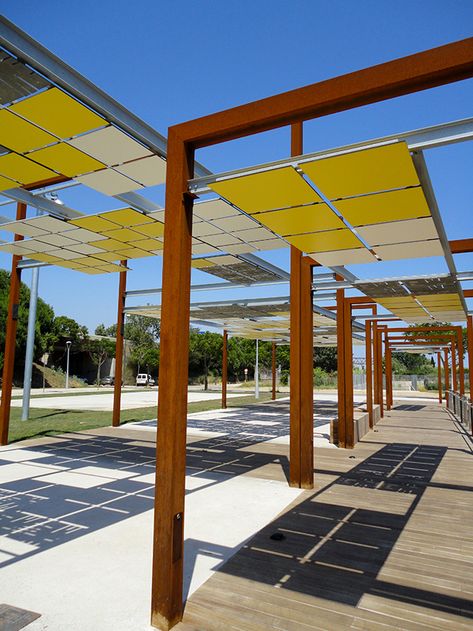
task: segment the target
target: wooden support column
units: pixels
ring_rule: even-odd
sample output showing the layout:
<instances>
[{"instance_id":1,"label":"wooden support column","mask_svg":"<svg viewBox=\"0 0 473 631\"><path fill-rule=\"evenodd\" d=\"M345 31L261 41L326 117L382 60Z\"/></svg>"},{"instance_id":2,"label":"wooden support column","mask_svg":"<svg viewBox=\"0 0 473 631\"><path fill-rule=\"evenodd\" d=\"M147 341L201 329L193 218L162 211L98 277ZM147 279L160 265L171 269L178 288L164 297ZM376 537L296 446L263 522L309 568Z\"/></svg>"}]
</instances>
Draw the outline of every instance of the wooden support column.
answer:
<instances>
[{"instance_id":1,"label":"wooden support column","mask_svg":"<svg viewBox=\"0 0 473 631\"><path fill-rule=\"evenodd\" d=\"M384 417L384 404L383 381L383 355L382 334L382 330L378 328L377 334L377 338L376 342L378 347L378 364L377 368L378 372L378 387L379 391L378 396L380 408L380 414L381 418Z\"/></svg>"},{"instance_id":2,"label":"wooden support column","mask_svg":"<svg viewBox=\"0 0 473 631\"><path fill-rule=\"evenodd\" d=\"M463 338L463 334L462 327L459 326L456 330L457 337L456 344L458 359L458 368L459 388L459 392L462 397L465 393L465 389L464 385L465 381L464 372L464 355Z\"/></svg>"},{"instance_id":3,"label":"wooden support column","mask_svg":"<svg viewBox=\"0 0 473 631\"><path fill-rule=\"evenodd\" d=\"M222 365L222 406L221 404L222 409L226 409L227 405L227 389L228 367L228 333L226 329L223 332Z\"/></svg>"},{"instance_id":4,"label":"wooden support column","mask_svg":"<svg viewBox=\"0 0 473 631\"><path fill-rule=\"evenodd\" d=\"M452 341L451 348L451 353L452 375L452 387L455 392L458 392L457 366L456 349L456 345L454 341Z\"/></svg>"},{"instance_id":5,"label":"wooden support column","mask_svg":"<svg viewBox=\"0 0 473 631\"><path fill-rule=\"evenodd\" d=\"M450 390L450 381L449 360L449 352L447 348L445 348L444 351L444 360L445 382L445 399L447 402L448 398L447 391Z\"/></svg>"},{"instance_id":6,"label":"wooden support column","mask_svg":"<svg viewBox=\"0 0 473 631\"><path fill-rule=\"evenodd\" d=\"M373 323L373 328L372 332L373 336L373 379L374 383L373 392L374 403L378 405L380 404L379 393L379 386L378 382L379 378L379 372L378 367L379 359L378 336L378 325L375 320Z\"/></svg>"},{"instance_id":7,"label":"wooden support column","mask_svg":"<svg viewBox=\"0 0 473 631\"><path fill-rule=\"evenodd\" d=\"M187 146L171 126L168 138L166 193L166 219L164 231L164 244L160 346L160 391L158 401L158 420L152 580L151 609L151 624L163 631L168 631L183 618L183 574L184 518L188 369L192 224L193 197L187 193L187 182L193 175L194 150Z\"/></svg>"},{"instance_id":8,"label":"wooden support column","mask_svg":"<svg viewBox=\"0 0 473 631\"><path fill-rule=\"evenodd\" d=\"M116 346L115 359L114 392L112 420L112 426L116 427L120 425L121 401L121 396L123 373L123 359L124 337L124 314L127 271L119 272L118 306L117 311ZM127 260L121 260L122 266L127 264Z\"/></svg>"},{"instance_id":9,"label":"wooden support column","mask_svg":"<svg viewBox=\"0 0 473 631\"><path fill-rule=\"evenodd\" d=\"M302 252L291 245L290 308L290 455L289 486L301 488L313 488L313 339L311 283L312 279L312 267L307 261L303 262ZM291 155L295 156L303 153L302 123L291 124ZM308 322L310 318L310 338L309 340Z\"/></svg>"},{"instance_id":10,"label":"wooden support column","mask_svg":"<svg viewBox=\"0 0 473 631\"><path fill-rule=\"evenodd\" d=\"M442 404L443 397L442 392L442 375L441 358L441 354L439 351L437 354L438 376L438 389L439 403Z\"/></svg>"},{"instance_id":11,"label":"wooden support column","mask_svg":"<svg viewBox=\"0 0 473 631\"><path fill-rule=\"evenodd\" d=\"M276 400L276 375L277 377L276 370L277 372L276 363L276 343L272 341L272 400Z\"/></svg>"},{"instance_id":12,"label":"wooden support column","mask_svg":"<svg viewBox=\"0 0 473 631\"><path fill-rule=\"evenodd\" d=\"M16 336L20 293L21 271L18 264L22 257L17 255L13 255L11 271L8 309L7 316L5 338L4 360L2 380L2 397L0 411L0 444L5 446L8 442L9 425L14 368L16 341ZM19 220L26 218L26 205L22 203L17 203L16 219ZM19 241L23 240L23 236L15 234L14 240Z\"/></svg>"},{"instance_id":13,"label":"wooden support column","mask_svg":"<svg viewBox=\"0 0 473 631\"><path fill-rule=\"evenodd\" d=\"M372 322L368 320L365 325L365 347L366 369L366 391L367 409L369 417L369 427L373 428L374 424L373 409L373 391L372 358Z\"/></svg>"},{"instance_id":14,"label":"wooden support column","mask_svg":"<svg viewBox=\"0 0 473 631\"><path fill-rule=\"evenodd\" d=\"M469 315L467 318L467 345L468 357L469 379L469 397L471 402L473 402L473 316Z\"/></svg>"},{"instance_id":15,"label":"wooden support column","mask_svg":"<svg viewBox=\"0 0 473 631\"><path fill-rule=\"evenodd\" d=\"M314 488L314 421L313 416L314 400L314 385L313 316L312 273L314 261L308 257L303 257L301 272L301 488L310 489Z\"/></svg>"},{"instance_id":16,"label":"wooden support column","mask_svg":"<svg viewBox=\"0 0 473 631\"><path fill-rule=\"evenodd\" d=\"M386 329L384 332L385 352L385 368L386 390L386 408L389 412L392 408L393 403L392 396L392 367L391 350L389 345L388 333Z\"/></svg>"},{"instance_id":17,"label":"wooden support column","mask_svg":"<svg viewBox=\"0 0 473 631\"><path fill-rule=\"evenodd\" d=\"M344 301L344 316L343 320L344 330L344 392L343 397L345 409L345 431L344 429L345 444L340 446L351 449L354 447L354 403L353 380L353 353L352 330L352 310L350 300L345 298Z\"/></svg>"},{"instance_id":18,"label":"wooden support column","mask_svg":"<svg viewBox=\"0 0 473 631\"><path fill-rule=\"evenodd\" d=\"M338 418L338 446L345 447L346 441L345 428L346 428L345 389L345 326L344 322L345 318L345 311L344 307L345 299L345 294L344 289L337 289L336 294L337 309L336 312L337 318L336 322L337 328L337 396ZM336 280L341 280L340 276L336 275Z\"/></svg>"}]
</instances>

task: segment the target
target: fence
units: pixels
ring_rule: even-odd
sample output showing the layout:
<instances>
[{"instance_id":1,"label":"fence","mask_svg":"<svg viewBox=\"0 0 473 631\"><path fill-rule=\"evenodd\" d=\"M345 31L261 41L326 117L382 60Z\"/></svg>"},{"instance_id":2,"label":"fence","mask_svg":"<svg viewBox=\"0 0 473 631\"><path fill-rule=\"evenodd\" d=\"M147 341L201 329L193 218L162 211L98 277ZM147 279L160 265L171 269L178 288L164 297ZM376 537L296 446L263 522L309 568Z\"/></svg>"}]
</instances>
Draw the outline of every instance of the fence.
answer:
<instances>
[{"instance_id":1,"label":"fence","mask_svg":"<svg viewBox=\"0 0 473 631\"><path fill-rule=\"evenodd\" d=\"M447 408L466 429L470 433L472 432L473 422L473 405L466 396L462 396L458 393L449 389L447 392Z\"/></svg>"}]
</instances>

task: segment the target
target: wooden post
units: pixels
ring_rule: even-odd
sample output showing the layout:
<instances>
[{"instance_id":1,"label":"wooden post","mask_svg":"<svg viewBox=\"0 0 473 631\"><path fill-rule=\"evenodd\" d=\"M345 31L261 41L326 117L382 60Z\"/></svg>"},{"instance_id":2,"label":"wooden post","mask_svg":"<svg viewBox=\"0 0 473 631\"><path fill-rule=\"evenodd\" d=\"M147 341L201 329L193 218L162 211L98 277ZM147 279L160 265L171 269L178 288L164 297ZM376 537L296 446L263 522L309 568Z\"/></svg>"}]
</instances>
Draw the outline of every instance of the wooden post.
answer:
<instances>
[{"instance_id":1,"label":"wooden post","mask_svg":"<svg viewBox=\"0 0 473 631\"><path fill-rule=\"evenodd\" d=\"M366 389L367 409L369 416L369 427L373 428L374 424L373 411L373 388L372 365L372 323L369 319L365 324L365 346L366 368Z\"/></svg>"},{"instance_id":2,"label":"wooden post","mask_svg":"<svg viewBox=\"0 0 473 631\"><path fill-rule=\"evenodd\" d=\"M378 394L380 409L380 414L381 418L384 417L384 408L383 375L383 355L382 334L382 330L378 327L377 335L378 357L378 382L379 396Z\"/></svg>"},{"instance_id":3,"label":"wooden post","mask_svg":"<svg viewBox=\"0 0 473 631\"><path fill-rule=\"evenodd\" d=\"M272 400L276 400L276 375L277 377L276 370L276 343L272 341Z\"/></svg>"},{"instance_id":4,"label":"wooden post","mask_svg":"<svg viewBox=\"0 0 473 631\"><path fill-rule=\"evenodd\" d=\"M450 382L449 361L449 353L448 348L444 348L444 360L445 382L445 398L446 402L448 399L448 395L447 393L449 389L450 391Z\"/></svg>"},{"instance_id":5,"label":"wooden post","mask_svg":"<svg viewBox=\"0 0 473 631\"><path fill-rule=\"evenodd\" d=\"M352 310L350 300L345 298L344 301L344 316L343 320L344 330L344 362L345 366L344 371L344 395L343 395L345 411L345 428L344 432L345 440L345 448L353 449L354 445L354 403L353 380L353 353L352 330Z\"/></svg>"},{"instance_id":6,"label":"wooden post","mask_svg":"<svg viewBox=\"0 0 473 631\"><path fill-rule=\"evenodd\" d=\"M464 385L465 381L464 372L464 355L463 338L463 334L462 327L460 326L456 328L457 340L456 345L458 357L458 368L459 388L459 392L462 397L465 393Z\"/></svg>"},{"instance_id":7,"label":"wooden post","mask_svg":"<svg viewBox=\"0 0 473 631\"><path fill-rule=\"evenodd\" d=\"M183 566L187 404L188 376L191 254L193 197L187 191L187 182L193 175L194 150L187 146L171 126L168 138L166 193L166 217L164 233L164 244L160 349L160 391L158 401L158 419L152 579L151 610L151 624L163 631L168 631L183 618Z\"/></svg>"},{"instance_id":8,"label":"wooden post","mask_svg":"<svg viewBox=\"0 0 473 631\"><path fill-rule=\"evenodd\" d=\"M301 488L313 488L313 349L312 306L311 286L312 268L308 263L303 264L302 252L291 245L290 306L290 448L289 486ZM302 155L302 123L291 125L291 156ZM310 342L308 341L307 324L309 310L310 312Z\"/></svg>"},{"instance_id":9,"label":"wooden post","mask_svg":"<svg viewBox=\"0 0 473 631\"><path fill-rule=\"evenodd\" d=\"M226 409L227 405L227 388L228 366L228 334L227 330L223 330L223 341L222 364L222 409Z\"/></svg>"},{"instance_id":10,"label":"wooden post","mask_svg":"<svg viewBox=\"0 0 473 631\"><path fill-rule=\"evenodd\" d=\"M442 378L441 357L441 353L439 352L437 353L438 375L438 388L439 404L442 404L443 397L442 392Z\"/></svg>"},{"instance_id":11,"label":"wooden post","mask_svg":"<svg viewBox=\"0 0 473 631\"><path fill-rule=\"evenodd\" d=\"M373 328L372 332L373 336L373 374L374 386L373 390L374 396L374 403L378 405L380 404L379 395L379 386L378 382L379 378L379 373L378 366L379 360L378 335L378 325L375 320L373 323Z\"/></svg>"},{"instance_id":12,"label":"wooden post","mask_svg":"<svg viewBox=\"0 0 473 631\"><path fill-rule=\"evenodd\" d=\"M469 315L467 318L467 343L468 357L469 379L469 394L470 402L473 402L473 316Z\"/></svg>"},{"instance_id":13,"label":"wooden post","mask_svg":"<svg viewBox=\"0 0 473 631\"><path fill-rule=\"evenodd\" d=\"M392 371L391 350L389 344L388 333L386 328L384 332L385 350L385 368L386 390L386 408L389 412L392 408L393 401L392 400Z\"/></svg>"},{"instance_id":14,"label":"wooden post","mask_svg":"<svg viewBox=\"0 0 473 631\"><path fill-rule=\"evenodd\" d=\"M457 365L457 351L455 342L452 339L451 351L452 373L452 380L453 390L458 393Z\"/></svg>"},{"instance_id":15,"label":"wooden post","mask_svg":"<svg viewBox=\"0 0 473 631\"><path fill-rule=\"evenodd\" d=\"M17 255L13 255L11 271L8 310L7 315L5 339L4 360L2 382L2 398L0 412L0 444L4 445L8 444L8 440L11 400L15 357L16 337L19 304L21 277L21 269L17 266L22 257ZM26 217L27 204L17 203L16 219L20 220ZM23 236L15 234L14 240L19 241L23 240Z\"/></svg>"},{"instance_id":16,"label":"wooden post","mask_svg":"<svg viewBox=\"0 0 473 631\"><path fill-rule=\"evenodd\" d=\"M345 300L344 293L344 289L338 289L336 292L336 298L337 308L336 312L337 318L336 322L337 328L337 396L338 418L338 443L339 447L346 447L346 437L345 433L346 423L345 392L345 344L346 340L345 333L345 311L344 306ZM335 280L342 278L337 275Z\"/></svg>"},{"instance_id":17,"label":"wooden post","mask_svg":"<svg viewBox=\"0 0 473 631\"><path fill-rule=\"evenodd\" d=\"M119 272L118 306L117 311L116 346L115 359L114 392L112 420L112 426L116 427L120 425L121 401L121 395L123 372L123 358L124 336L124 314L127 271ZM127 264L127 260L121 260L122 266Z\"/></svg>"},{"instance_id":18,"label":"wooden post","mask_svg":"<svg viewBox=\"0 0 473 631\"><path fill-rule=\"evenodd\" d=\"M313 446L314 434L313 410L314 404L313 398L314 384L313 353L313 309L312 286L312 272L314 260L303 256L301 270L301 400L301 488L310 489L314 488L314 450Z\"/></svg>"}]
</instances>

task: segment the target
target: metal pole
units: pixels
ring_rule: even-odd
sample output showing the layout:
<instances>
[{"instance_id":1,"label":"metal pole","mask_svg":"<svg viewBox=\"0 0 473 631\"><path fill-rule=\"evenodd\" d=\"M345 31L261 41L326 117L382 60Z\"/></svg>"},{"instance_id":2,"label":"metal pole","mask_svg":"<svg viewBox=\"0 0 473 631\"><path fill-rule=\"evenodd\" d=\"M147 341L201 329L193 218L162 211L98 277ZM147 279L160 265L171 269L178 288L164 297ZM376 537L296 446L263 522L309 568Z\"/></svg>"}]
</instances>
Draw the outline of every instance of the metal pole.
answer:
<instances>
[{"instance_id":1,"label":"metal pole","mask_svg":"<svg viewBox=\"0 0 473 631\"><path fill-rule=\"evenodd\" d=\"M69 369L70 353L70 349L72 342L67 340L66 345L66 351L67 355L66 362L66 375L65 388L68 389L69 387Z\"/></svg>"},{"instance_id":2,"label":"metal pole","mask_svg":"<svg viewBox=\"0 0 473 631\"><path fill-rule=\"evenodd\" d=\"M259 399L259 341L257 338L256 343L256 349L255 368L255 399Z\"/></svg>"},{"instance_id":3,"label":"metal pole","mask_svg":"<svg viewBox=\"0 0 473 631\"><path fill-rule=\"evenodd\" d=\"M30 292L29 310L28 321L27 338L24 373L22 412L21 420L27 420L29 417L33 361L35 337L35 331L38 293L39 275L39 268L33 268Z\"/></svg>"},{"instance_id":4,"label":"metal pole","mask_svg":"<svg viewBox=\"0 0 473 631\"><path fill-rule=\"evenodd\" d=\"M272 400L276 400L276 343L272 341Z\"/></svg>"},{"instance_id":5,"label":"metal pole","mask_svg":"<svg viewBox=\"0 0 473 631\"><path fill-rule=\"evenodd\" d=\"M225 409L227 406L227 390L228 368L228 334L227 330L223 330L223 342L222 365L222 409Z\"/></svg>"}]
</instances>

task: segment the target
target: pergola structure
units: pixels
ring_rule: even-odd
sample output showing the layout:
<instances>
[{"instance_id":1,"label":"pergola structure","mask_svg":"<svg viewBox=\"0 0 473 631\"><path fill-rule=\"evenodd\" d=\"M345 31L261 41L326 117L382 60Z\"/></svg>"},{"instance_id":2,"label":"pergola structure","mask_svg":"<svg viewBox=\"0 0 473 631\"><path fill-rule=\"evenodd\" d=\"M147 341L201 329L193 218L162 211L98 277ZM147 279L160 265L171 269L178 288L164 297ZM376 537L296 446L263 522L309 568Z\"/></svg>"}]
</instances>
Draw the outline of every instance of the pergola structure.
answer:
<instances>
[{"instance_id":1,"label":"pergola structure","mask_svg":"<svg viewBox=\"0 0 473 631\"><path fill-rule=\"evenodd\" d=\"M452 255L473 251L473 237L448 242L423 155L424 150L473 138L473 118L307 155L303 151L303 121L473 77L473 39L465 40L171 127L167 140L3 18L1 22L0 105L0 193L17 204L16 221L2 220L1 229L13 235L0 249L13 255L0 415L1 444L7 443L21 268L54 265L90 275L119 272L117 350L113 424L119 425L123 317L134 308L126 304L126 276L132 259L163 255L162 301L153 308L161 318L160 392L158 411L155 524L152 599L152 625L168 630L182 618L182 593L189 322L191 318L231 333L290 342L290 485L301 488L313 488L313 347L324 338L319 324L330 321L329 340L338 347L339 447L351 448L354 444L353 407L353 343L364 330L367 360L367 404L373 424L373 403L383 408L383 345L388 375L391 353L396 349L444 351L445 375L462 383L463 359L457 325L441 325L467 320L469 365L473 367L473 323L464 299L473 295L461 286L473 274L458 272ZM196 149L285 126L292 128L289 159L215 175L194 160ZM220 282L205 285L205 290L289 283L290 295L265 304L227 304L191 302L191 268L208 273ZM449 272L435 276L365 280L355 277L344 265L443 255ZM43 198L42 193L73 184L88 186L119 201L120 208L88 215ZM290 274L258 258L255 253L290 247ZM433 323L437 338L412 338L414 329L387 326L394 321ZM143 195L147 186L166 182L166 222L164 210ZM27 205L46 214L27 219ZM314 269L325 266L331 273L314 274ZM392 405L392 389L387 388L387 406ZM324 300L336 303L322 308Z\"/></svg>"}]
</instances>

